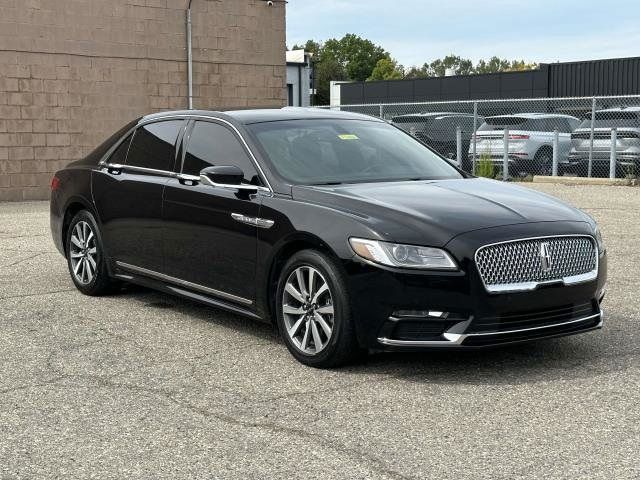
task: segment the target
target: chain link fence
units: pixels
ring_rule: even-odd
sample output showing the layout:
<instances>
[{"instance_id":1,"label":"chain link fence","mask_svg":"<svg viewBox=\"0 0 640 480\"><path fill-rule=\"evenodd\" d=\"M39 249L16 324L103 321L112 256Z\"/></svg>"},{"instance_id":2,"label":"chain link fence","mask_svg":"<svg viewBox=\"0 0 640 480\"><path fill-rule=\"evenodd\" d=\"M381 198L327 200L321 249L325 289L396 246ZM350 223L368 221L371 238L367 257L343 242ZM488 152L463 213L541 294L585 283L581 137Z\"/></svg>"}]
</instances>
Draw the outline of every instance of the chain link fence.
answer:
<instances>
[{"instance_id":1,"label":"chain link fence","mask_svg":"<svg viewBox=\"0 0 640 480\"><path fill-rule=\"evenodd\" d=\"M593 97L489 100L349 105L325 107L375 116L386 120L411 134L468 172L485 177L516 180L530 178L535 175L606 177L636 177L640 172L640 96L621 96L617 97Z\"/></svg>"}]
</instances>

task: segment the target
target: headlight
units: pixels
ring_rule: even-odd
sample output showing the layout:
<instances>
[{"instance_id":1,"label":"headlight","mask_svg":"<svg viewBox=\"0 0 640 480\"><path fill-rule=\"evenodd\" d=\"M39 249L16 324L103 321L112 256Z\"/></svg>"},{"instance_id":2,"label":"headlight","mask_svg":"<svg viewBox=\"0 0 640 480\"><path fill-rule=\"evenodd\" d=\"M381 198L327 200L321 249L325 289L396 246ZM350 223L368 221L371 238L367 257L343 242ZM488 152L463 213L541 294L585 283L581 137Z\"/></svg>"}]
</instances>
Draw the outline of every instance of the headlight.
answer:
<instances>
[{"instance_id":1,"label":"headlight","mask_svg":"<svg viewBox=\"0 0 640 480\"><path fill-rule=\"evenodd\" d=\"M596 224L594 227L594 234L597 244L599 255L603 255L605 253L606 249L601 233L598 226Z\"/></svg>"},{"instance_id":2,"label":"headlight","mask_svg":"<svg viewBox=\"0 0 640 480\"><path fill-rule=\"evenodd\" d=\"M356 238L351 238L349 241L352 248L357 255L367 260L380 264L395 267L422 269L457 270L456 262L453 259L446 251L437 248L408 245Z\"/></svg>"}]
</instances>

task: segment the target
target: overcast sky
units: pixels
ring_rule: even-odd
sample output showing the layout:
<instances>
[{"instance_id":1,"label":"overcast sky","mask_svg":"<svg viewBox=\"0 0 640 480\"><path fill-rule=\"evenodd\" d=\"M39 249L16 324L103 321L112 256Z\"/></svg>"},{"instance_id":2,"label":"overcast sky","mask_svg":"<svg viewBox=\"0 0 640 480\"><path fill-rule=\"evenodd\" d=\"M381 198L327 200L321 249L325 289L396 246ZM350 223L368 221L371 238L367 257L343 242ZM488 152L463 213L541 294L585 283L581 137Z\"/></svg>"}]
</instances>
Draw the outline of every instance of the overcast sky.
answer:
<instances>
[{"instance_id":1,"label":"overcast sky","mask_svg":"<svg viewBox=\"0 0 640 480\"><path fill-rule=\"evenodd\" d=\"M317 40L342 37L345 33L355 33L382 46L406 67L423 64L452 53L475 61L495 55L511 59L522 59L539 63L619 57L640 56L640 0L354 0L289 0L287 7L287 44L289 48L310 38Z\"/></svg>"}]
</instances>

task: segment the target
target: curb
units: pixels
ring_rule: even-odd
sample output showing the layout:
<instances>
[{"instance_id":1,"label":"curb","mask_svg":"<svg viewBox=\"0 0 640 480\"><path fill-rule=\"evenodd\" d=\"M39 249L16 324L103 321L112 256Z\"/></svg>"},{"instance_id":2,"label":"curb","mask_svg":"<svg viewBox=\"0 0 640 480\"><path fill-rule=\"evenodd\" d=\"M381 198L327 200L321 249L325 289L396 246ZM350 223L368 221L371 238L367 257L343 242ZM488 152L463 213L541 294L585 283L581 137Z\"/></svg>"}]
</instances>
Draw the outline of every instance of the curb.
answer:
<instances>
[{"instance_id":1,"label":"curb","mask_svg":"<svg viewBox=\"0 0 640 480\"><path fill-rule=\"evenodd\" d=\"M554 177L550 176L533 176L533 183L547 183L567 185L589 185L612 186L639 186L638 179L634 178L618 178L614 179L606 178L571 177L563 176Z\"/></svg>"}]
</instances>

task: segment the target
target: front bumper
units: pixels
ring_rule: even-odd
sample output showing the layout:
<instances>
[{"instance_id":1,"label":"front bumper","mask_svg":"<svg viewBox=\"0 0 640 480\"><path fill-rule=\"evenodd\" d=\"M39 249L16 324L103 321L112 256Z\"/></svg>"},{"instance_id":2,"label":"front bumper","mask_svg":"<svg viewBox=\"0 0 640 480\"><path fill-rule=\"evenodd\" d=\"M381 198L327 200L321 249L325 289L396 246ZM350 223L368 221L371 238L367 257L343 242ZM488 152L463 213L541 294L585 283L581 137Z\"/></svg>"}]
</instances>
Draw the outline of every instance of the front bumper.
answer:
<instances>
[{"instance_id":1,"label":"front bumper","mask_svg":"<svg viewBox=\"0 0 640 480\"><path fill-rule=\"evenodd\" d=\"M475 249L496 240L533 237L544 228L549 235L574 234L589 234L589 226L580 227L581 222L551 222L544 224L525 224L473 232L461 235L445 246L458 259L461 269L457 272L402 272L361 264L356 260L349 262L347 268L352 300L352 309L359 341L362 346L374 350L418 350L436 348L478 348L575 334L601 328L603 318L599 303L603 300L606 281L607 257L605 252L599 259L598 274L595 279L572 285L557 283L542 285L531 291L491 293L485 289L473 260Z\"/></svg>"},{"instance_id":2,"label":"front bumper","mask_svg":"<svg viewBox=\"0 0 640 480\"><path fill-rule=\"evenodd\" d=\"M474 348L495 346L577 334L601 328L603 324L604 313L598 308L598 313L554 323L523 328L507 328L500 331L474 332L468 330L472 319L455 324L441 333L440 338L431 340L400 339L388 338L384 336L378 337L378 343L390 349L450 348L461 347Z\"/></svg>"}]
</instances>

